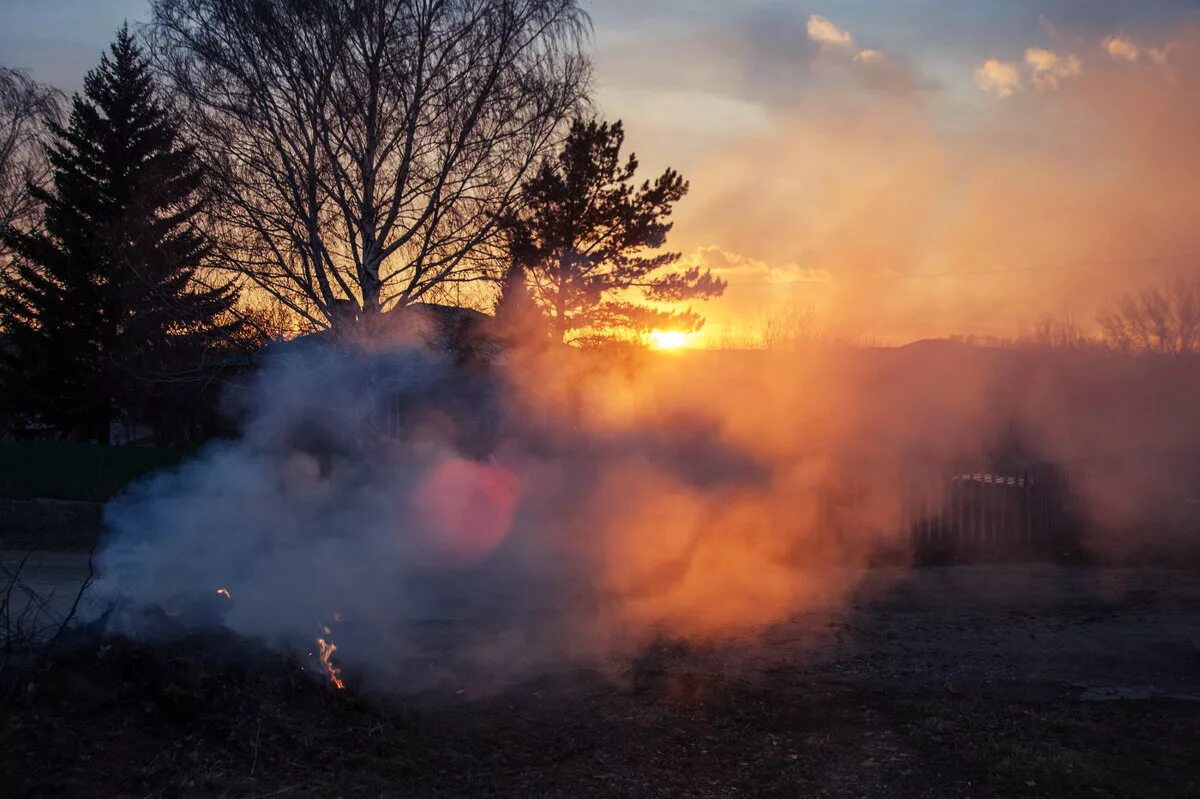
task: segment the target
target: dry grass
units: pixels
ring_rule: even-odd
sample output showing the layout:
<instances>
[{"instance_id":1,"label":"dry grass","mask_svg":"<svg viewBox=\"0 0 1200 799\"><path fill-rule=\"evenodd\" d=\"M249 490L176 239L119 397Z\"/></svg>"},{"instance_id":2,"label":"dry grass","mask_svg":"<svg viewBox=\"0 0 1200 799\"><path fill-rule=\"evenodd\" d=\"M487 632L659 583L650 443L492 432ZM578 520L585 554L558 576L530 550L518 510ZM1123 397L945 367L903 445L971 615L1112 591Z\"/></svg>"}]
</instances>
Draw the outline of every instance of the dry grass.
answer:
<instances>
[{"instance_id":1,"label":"dry grass","mask_svg":"<svg viewBox=\"0 0 1200 799\"><path fill-rule=\"evenodd\" d=\"M1200 704L1163 701L1084 703L1061 697L1018 700L956 688L925 691L816 678L779 668L751 680L695 672L678 662L614 682L583 672L547 677L484 700L426 696L398 702L334 691L308 678L294 663L230 638L186 636L165 647L147 648L122 640L90 641L40 664L9 708L0 730L0 771L13 796L394 796L437 795L816 796L1188 796L1200 791L1200 766L1195 757Z\"/></svg>"}]
</instances>

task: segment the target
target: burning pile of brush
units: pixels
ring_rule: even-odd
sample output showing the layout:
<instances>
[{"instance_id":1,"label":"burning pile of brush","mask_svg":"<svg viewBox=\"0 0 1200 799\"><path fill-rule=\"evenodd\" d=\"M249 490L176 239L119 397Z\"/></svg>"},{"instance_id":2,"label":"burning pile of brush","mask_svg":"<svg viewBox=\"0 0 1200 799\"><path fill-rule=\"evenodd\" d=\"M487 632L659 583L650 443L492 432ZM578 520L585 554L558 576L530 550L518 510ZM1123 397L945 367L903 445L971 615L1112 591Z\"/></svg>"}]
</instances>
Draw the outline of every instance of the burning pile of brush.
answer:
<instances>
[{"instance_id":1,"label":"burning pile of brush","mask_svg":"<svg viewBox=\"0 0 1200 799\"><path fill-rule=\"evenodd\" d=\"M318 673L324 674L330 684L338 690L344 690L346 685L342 677L342 669L336 665L333 659L338 647L332 640L333 630L328 625L320 624L320 634L314 640L317 649L307 651L308 658L314 658ZM215 590L216 595L228 601L233 601L232 593L227 587L222 587ZM342 621L342 617L340 613L335 612L333 618L334 623ZM306 667L300 666L300 670L304 671Z\"/></svg>"}]
</instances>

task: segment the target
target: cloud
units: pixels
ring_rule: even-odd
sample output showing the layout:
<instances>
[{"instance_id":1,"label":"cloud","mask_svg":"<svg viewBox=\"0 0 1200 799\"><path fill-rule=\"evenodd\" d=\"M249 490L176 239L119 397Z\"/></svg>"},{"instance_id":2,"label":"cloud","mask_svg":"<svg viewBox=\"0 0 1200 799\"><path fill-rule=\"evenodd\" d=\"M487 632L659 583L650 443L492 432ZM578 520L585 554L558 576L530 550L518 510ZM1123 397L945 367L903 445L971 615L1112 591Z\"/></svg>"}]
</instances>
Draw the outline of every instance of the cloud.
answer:
<instances>
[{"instance_id":1,"label":"cloud","mask_svg":"<svg viewBox=\"0 0 1200 799\"><path fill-rule=\"evenodd\" d=\"M853 36L848 30L842 29L825 17L814 14L809 17L806 28L809 39L823 46L839 50L853 50L855 46L855 40ZM884 54L877 49L867 48L856 51L852 61L860 64L875 65L883 64L885 58Z\"/></svg>"},{"instance_id":2,"label":"cloud","mask_svg":"<svg viewBox=\"0 0 1200 799\"><path fill-rule=\"evenodd\" d=\"M807 29L808 37L813 41L826 45L841 47L852 47L854 43L853 36L847 31L838 27L828 19L822 16L814 14L808 18Z\"/></svg>"},{"instance_id":3,"label":"cloud","mask_svg":"<svg viewBox=\"0 0 1200 799\"><path fill-rule=\"evenodd\" d=\"M1127 38L1119 36L1112 36L1107 38L1103 41L1103 45L1108 54L1114 59L1132 62L1138 62L1141 53L1140 48L1135 42Z\"/></svg>"},{"instance_id":4,"label":"cloud","mask_svg":"<svg viewBox=\"0 0 1200 799\"><path fill-rule=\"evenodd\" d=\"M802 283L821 283L829 281L831 277L827 270L794 263L789 263L779 266L713 245L700 246L683 260L688 264L711 270L714 275L726 278L733 278L743 285L752 283L764 285L784 285Z\"/></svg>"},{"instance_id":5,"label":"cloud","mask_svg":"<svg viewBox=\"0 0 1200 799\"><path fill-rule=\"evenodd\" d=\"M1082 63L1078 57L1073 55L1062 56L1050 50L1039 48L1029 48L1025 55L1025 60L1032 70L1031 80L1036 89L1057 90L1062 80L1080 76L1083 71Z\"/></svg>"},{"instance_id":6,"label":"cloud","mask_svg":"<svg viewBox=\"0 0 1200 799\"><path fill-rule=\"evenodd\" d=\"M663 116L660 99L670 95L697 98L696 113L708 121L699 127L734 125L744 115L713 112L708 106L714 99L760 110L750 116L756 126L763 117L791 116L810 97L832 89L844 97L869 102L871 97L912 99L942 87L902 53L828 43L840 38L788 4L756 3L729 14L722 25L681 26L655 33L639 31L608 43L597 43L597 71L604 76L602 90L607 100L618 94L623 102L633 98L649 115ZM813 39L810 28L826 40ZM833 26L853 42L854 36ZM683 137L684 146L695 134ZM622 107L619 114L633 116Z\"/></svg>"},{"instance_id":7,"label":"cloud","mask_svg":"<svg viewBox=\"0 0 1200 799\"><path fill-rule=\"evenodd\" d=\"M979 88L1003 98L1010 97L1024 89L1025 83L1022 73L1022 65L1026 68L1029 83L1038 90L1057 90L1063 80L1078 77L1083 74L1083 63L1076 55L1061 55L1049 49L1032 47L1025 51L1024 64L992 58L985 62L974 71L974 81Z\"/></svg>"},{"instance_id":8,"label":"cloud","mask_svg":"<svg viewBox=\"0 0 1200 799\"><path fill-rule=\"evenodd\" d=\"M986 61L975 70L974 77L977 86L986 91L994 93L1001 97L1010 97L1022 88L1022 82L1017 64L992 58Z\"/></svg>"},{"instance_id":9,"label":"cloud","mask_svg":"<svg viewBox=\"0 0 1200 799\"><path fill-rule=\"evenodd\" d=\"M1160 46L1150 45L1143 46L1129 37L1118 35L1105 38L1102 45L1110 57L1116 60L1131 63L1138 63L1144 60L1161 67L1167 65L1173 45L1169 44Z\"/></svg>"},{"instance_id":10,"label":"cloud","mask_svg":"<svg viewBox=\"0 0 1200 799\"><path fill-rule=\"evenodd\" d=\"M901 102L889 95L850 98L836 85L806 99L798 111L740 140L730 138L681 169L695 188L680 208L672 246L687 253L710 244L769 266L797 263L830 275L828 282L762 285L766 279L730 273L727 296L703 310L713 328L753 324L757 310L784 301L812 307L847 332L898 340L969 331L1013 336L1025 322L1043 314L1070 314L1086 326L1116 294L1195 266L1200 244L1193 213L1200 204L1200 162L1194 157L1200 134L1200 107L1189 99L1200 76L1200 26L1146 36L1143 42L1172 42L1169 73L1147 61L1136 69L1095 49L1090 59L1077 49L1084 70L1051 92L1034 90L1024 54L987 78L999 89L1025 92L982 109L953 93L919 93ZM1088 40L1097 49L1103 35ZM951 112L957 124L943 124Z\"/></svg>"}]
</instances>

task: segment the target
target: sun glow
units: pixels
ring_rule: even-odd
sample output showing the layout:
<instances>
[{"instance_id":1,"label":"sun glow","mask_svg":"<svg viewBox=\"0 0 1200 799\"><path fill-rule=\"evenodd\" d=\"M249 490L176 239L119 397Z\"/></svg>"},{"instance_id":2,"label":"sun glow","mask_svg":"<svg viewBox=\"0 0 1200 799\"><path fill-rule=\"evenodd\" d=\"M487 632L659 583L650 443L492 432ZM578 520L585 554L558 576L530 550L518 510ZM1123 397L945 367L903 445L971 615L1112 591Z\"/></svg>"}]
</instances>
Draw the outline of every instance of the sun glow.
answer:
<instances>
[{"instance_id":1,"label":"sun glow","mask_svg":"<svg viewBox=\"0 0 1200 799\"><path fill-rule=\"evenodd\" d=\"M657 350L676 350L685 348L691 343L692 334L674 330L660 330L656 329L651 331L648 338L650 346Z\"/></svg>"}]
</instances>

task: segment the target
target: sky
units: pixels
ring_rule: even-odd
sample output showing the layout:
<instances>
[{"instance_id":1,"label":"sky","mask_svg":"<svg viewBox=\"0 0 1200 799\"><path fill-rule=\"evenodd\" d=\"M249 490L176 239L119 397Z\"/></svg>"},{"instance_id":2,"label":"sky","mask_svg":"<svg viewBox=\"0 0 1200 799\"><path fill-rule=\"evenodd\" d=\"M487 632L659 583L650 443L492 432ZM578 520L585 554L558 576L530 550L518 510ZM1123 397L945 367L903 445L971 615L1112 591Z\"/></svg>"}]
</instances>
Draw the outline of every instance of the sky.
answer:
<instances>
[{"instance_id":1,"label":"sky","mask_svg":"<svg viewBox=\"0 0 1200 799\"><path fill-rule=\"evenodd\" d=\"M811 314L833 336L887 342L956 334L1015 335L1042 318L1070 319L1086 327L1118 295L1172 275L1200 273L1200 23L1200 0L615 0L583 0L592 19L597 110L627 125L627 146L639 153L647 177L669 165L681 171L693 188L678 209L670 246L729 280L725 297L697 307L709 320L703 335L708 342L756 335L767 319ZM122 19L145 19L145 0L0 0L0 61L66 89L75 89Z\"/></svg>"}]
</instances>

